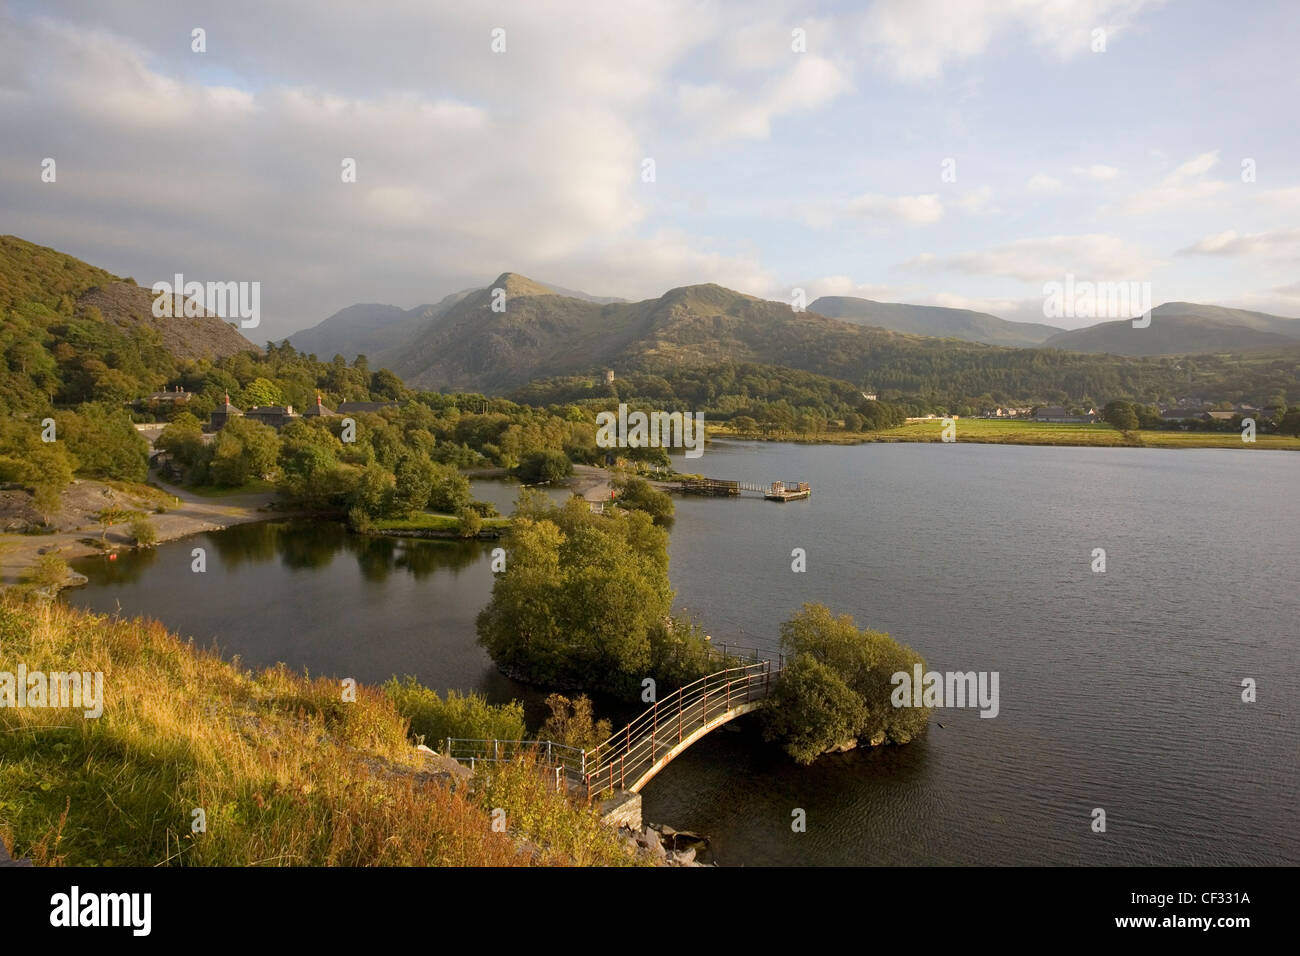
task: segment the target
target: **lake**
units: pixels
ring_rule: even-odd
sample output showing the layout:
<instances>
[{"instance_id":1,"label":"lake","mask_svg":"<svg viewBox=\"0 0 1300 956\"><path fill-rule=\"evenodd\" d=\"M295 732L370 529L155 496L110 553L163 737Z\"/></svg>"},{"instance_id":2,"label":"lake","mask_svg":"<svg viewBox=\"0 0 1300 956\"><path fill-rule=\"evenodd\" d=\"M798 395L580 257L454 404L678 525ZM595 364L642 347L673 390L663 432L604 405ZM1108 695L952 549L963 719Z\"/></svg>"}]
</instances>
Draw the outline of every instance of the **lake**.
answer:
<instances>
[{"instance_id":1,"label":"lake","mask_svg":"<svg viewBox=\"0 0 1300 956\"><path fill-rule=\"evenodd\" d=\"M1300 595L1296 542L1300 524L1300 455L1267 451L1105 449L942 444L808 445L716 442L689 470L749 482L810 481L814 497L800 502L679 497L670 548L676 600L714 639L777 650L780 626L806 601L819 601L917 649L932 670L998 672L999 714L986 720L974 709L936 709L925 736L908 745L829 756L803 768L761 741L753 716L712 733L673 762L643 790L645 819L708 834L723 865L804 864L1300 864ZM522 695L536 715L541 694L500 676L475 643L474 618L491 594L490 544L357 537L334 526L245 525L131 554L76 563L92 583L66 595L72 605L151 616L254 667L282 661L300 670L373 682L409 672L434 689L481 690L496 700ZM475 482L475 494L507 506L515 490L499 483ZM190 572L191 548L207 548L207 574ZM1257 681L1258 701L1242 702L1244 678ZM790 569L795 547L807 552L807 572ZM1095 808L1106 813L1106 833L1091 831ZM806 814L807 832L791 832L793 811ZM1096 548L1105 549L1106 572L1092 571Z\"/></svg>"}]
</instances>

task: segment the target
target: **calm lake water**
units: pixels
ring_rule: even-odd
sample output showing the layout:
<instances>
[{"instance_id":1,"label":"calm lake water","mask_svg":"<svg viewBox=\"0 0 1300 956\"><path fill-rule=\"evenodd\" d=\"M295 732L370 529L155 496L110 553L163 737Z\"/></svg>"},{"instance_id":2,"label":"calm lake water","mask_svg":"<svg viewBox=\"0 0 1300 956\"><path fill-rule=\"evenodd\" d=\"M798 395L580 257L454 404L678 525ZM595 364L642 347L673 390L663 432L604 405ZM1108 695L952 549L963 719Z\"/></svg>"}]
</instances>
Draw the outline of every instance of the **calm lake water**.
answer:
<instances>
[{"instance_id":1,"label":"calm lake water","mask_svg":"<svg viewBox=\"0 0 1300 956\"><path fill-rule=\"evenodd\" d=\"M841 447L732 443L713 445L691 469L748 482L810 480L815 496L804 502L679 498L671 545L671 576L679 601L715 639L775 650L781 625L806 601L819 601L917 649L935 671L998 671L1001 712L985 720L974 710L936 710L926 735L908 746L825 757L804 769L761 741L750 717L705 737L644 789L644 818L710 835L722 864L1300 864L1300 593L1296 543L1300 525L1300 456L1276 452L887 444ZM431 687L527 697L535 714L540 695L500 676L474 641L474 618L490 595L489 544L358 538L335 528L280 524L244 526L163 545L152 551L78 563L92 582L66 599L96 610L149 615L252 666L284 662L301 670L374 682L409 672ZM514 488L476 482L476 494L508 508ZM207 548L208 573L190 572L190 550ZM1241 702L1242 678L1257 680L1258 702ZM807 573L791 572L793 548L807 550ZM1092 809L1106 811L1107 833L1091 832ZM1107 571L1092 573L1092 549L1105 548ZM790 831L794 809L806 811L807 833Z\"/></svg>"}]
</instances>

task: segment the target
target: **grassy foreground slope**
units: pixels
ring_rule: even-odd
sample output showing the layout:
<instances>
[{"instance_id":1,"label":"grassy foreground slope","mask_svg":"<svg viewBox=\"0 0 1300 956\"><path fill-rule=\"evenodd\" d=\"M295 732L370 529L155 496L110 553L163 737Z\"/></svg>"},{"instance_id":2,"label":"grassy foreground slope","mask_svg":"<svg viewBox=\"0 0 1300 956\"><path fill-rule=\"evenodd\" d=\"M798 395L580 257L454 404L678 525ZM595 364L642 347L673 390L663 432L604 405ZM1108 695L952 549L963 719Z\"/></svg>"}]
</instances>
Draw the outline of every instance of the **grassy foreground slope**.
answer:
<instances>
[{"instance_id":1,"label":"grassy foreground slope","mask_svg":"<svg viewBox=\"0 0 1300 956\"><path fill-rule=\"evenodd\" d=\"M505 767L472 793L447 789L408 740L408 722L381 689L357 686L355 703L343 703L339 681L300 677L283 668L248 672L175 637L157 622L109 618L55 604L22 604L9 597L0 603L0 670L103 671L103 716L86 720L79 709L0 708L0 835L16 857L30 857L38 865L460 865L609 864L631 862L614 835L590 812L549 791L541 777L521 764ZM504 808L509 832L492 832L491 808ZM200 807L206 815L206 833L191 833L192 811Z\"/></svg>"}]
</instances>

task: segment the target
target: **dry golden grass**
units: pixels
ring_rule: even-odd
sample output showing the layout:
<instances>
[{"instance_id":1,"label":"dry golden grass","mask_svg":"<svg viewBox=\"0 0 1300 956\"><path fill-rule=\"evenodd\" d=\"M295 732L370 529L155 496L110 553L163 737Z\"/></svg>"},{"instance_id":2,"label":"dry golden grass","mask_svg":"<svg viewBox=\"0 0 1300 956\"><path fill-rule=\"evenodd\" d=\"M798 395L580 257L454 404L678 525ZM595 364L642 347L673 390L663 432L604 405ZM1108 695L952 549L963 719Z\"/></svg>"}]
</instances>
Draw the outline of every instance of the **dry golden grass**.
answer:
<instances>
[{"instance_id":1,"label":"dry golden grass","mask_svg":"<svg viewBox=\"0 0 1300 956\"><path fill-rule=\"evenodd\" d=\"M283 668L248 672L177 639L157 622L109 618L53 604L23 604L13 595L0 602L0 670L14 671L20 660L31 670L103 672L105 709L99 718L85 719L80 710L0 708L0 834L17 856L30 856L38 865L440 865L467 866L625 862L622 844L584 807L573 806L543 786L533 791L521 782L486 805L489 787L453 792L431 775L407 738L407 723L381 689L359 686L353 703L345 703L337 681L304 679ZM489 805L505 807L510 833L492 832ZM206 832L191 833L192 810L206 813ZM521 765L500 776L540 780ZM541 845L540 853L520 852L518 836Z\"/></svg>"}]
</instances>

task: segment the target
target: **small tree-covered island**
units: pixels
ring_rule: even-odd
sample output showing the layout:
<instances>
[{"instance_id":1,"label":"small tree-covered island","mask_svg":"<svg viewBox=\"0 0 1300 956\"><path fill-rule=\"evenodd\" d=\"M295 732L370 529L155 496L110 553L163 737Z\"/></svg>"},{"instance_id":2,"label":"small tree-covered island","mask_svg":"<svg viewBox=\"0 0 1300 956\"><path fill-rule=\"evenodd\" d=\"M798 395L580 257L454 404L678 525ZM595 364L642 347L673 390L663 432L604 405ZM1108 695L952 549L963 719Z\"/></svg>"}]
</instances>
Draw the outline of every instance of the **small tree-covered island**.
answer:
<instances>
[{"instance_id":1,"label":"small tree-covered island","mask_svg":"<svg viewBox=\"0 0 1300 956\"><path fill-rule=\"evenodd\" d=\"M538 493L524 493L505 541L505 568L497 577L490 602L478 617L479 640L502 671L527 683L596 692L620 700L654 701L645 688L669 691L745 662L717 650L698 625L672 612L673 594L668 575L667 533L645 511L620 509L596 515L578 498L556 507ZM860 745L906 744L925 729L931 708L894 705L894 675L926 666L922 657L886 634L858 629L849 615L834 616L825 605L809 603L781 627L782 661L761 708L764 738L781 744L794 760L807 764L822 754Z\"/></svg>"}]
</instances>

